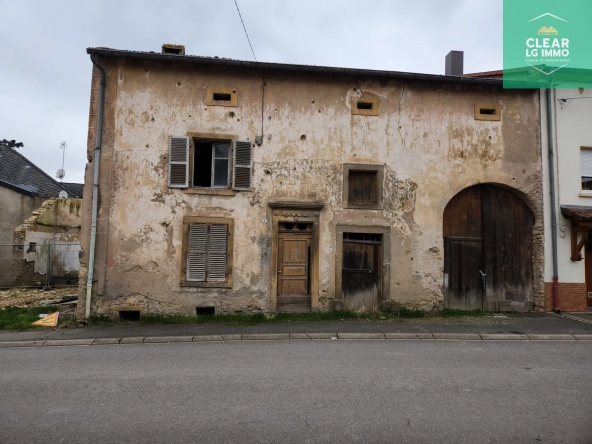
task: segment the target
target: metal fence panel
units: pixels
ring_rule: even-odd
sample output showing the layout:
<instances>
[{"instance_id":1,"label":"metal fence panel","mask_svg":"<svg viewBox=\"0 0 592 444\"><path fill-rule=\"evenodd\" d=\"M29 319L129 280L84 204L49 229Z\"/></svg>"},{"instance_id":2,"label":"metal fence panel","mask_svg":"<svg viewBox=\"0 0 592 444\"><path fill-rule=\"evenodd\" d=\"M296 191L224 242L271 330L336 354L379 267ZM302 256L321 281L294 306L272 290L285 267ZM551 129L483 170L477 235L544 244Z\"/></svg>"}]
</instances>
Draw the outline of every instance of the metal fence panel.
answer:
<instances>
[{"instance_id":1,"label":"metal fence panel","mask_svg":"<svg viewBox=\"0 0 592 444\"><path fill-rule=\"evenodd\" d=\"M79 242L44 242L40 244L30 243L18 244L0 245L0 288L23 287L38 287L49 288L57 286L77 286L80 266L79 257L81 249Z\"/></svg>"}]
</instances>

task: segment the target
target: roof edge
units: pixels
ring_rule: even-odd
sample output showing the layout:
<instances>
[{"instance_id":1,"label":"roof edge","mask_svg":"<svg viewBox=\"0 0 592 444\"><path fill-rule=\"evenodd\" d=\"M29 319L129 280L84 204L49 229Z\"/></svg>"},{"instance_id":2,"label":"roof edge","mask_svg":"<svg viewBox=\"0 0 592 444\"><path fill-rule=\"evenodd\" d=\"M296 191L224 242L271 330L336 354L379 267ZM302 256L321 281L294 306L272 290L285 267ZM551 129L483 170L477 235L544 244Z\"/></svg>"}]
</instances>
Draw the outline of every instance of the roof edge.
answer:
<instances>
[{"instance_id":1,"label":"roof edge","mask_svg":"<svg viewBox=\"0 0 592 444\"><path fill-rule=\"evenodd\" d=\"M307 65L246 61L223 58L199 56L136 51L120 50L102 47L90 47L86 49L88 55L95 55L103 57L114 57L171 62L191 63L196 64L271 70L301 72L326 73L334 74L397 78L401 79L435 81L453 83L502 86L504 82L500 79L482 78L459 76L452 76L392 71Z\"/></svg>"},{"instance_id":2,"label":"roof edge","mask_svg":"<svg viewBox=\"0 0 592 444\"><path fill-rule=\"evenodd\" d=\"M31 191L30 191L11 183L0 179L0 186L2 186L11 190L28 196L31 197L37 196L37 194Z\"/></svg>"}]
</instances>

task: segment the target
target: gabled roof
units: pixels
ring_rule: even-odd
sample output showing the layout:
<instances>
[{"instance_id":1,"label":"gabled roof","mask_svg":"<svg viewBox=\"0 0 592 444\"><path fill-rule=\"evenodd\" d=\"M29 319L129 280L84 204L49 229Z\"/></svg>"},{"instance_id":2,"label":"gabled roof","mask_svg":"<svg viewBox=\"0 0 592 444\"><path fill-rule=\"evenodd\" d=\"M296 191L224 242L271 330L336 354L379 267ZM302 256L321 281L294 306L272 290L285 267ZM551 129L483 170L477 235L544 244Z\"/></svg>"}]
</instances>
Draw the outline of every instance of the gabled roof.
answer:
<instances>
[{"instance_id":1,"label":"gabled roof","mask_svg":"<svg viewBox=\"0 0 592 444\"><path fill-rule=\"evenodd\" d=\"M69 197L82 197L82 193L73 191L78 191L78 187L67 188L62 186L16 150L0 144L0 185L12 189L24 195L46 197L58 197L59 193L64 190L68 193Z\"/></svg>"},{"instance_id":2,"label":"gabled roof","mask_svg":"<svg viewBox=\"0 0 592 444\"><path fill-rule=\"evenodd\" d=\"M114 57L169 62L186 63L232 67L260 69L282 71L326 73L346 75L355 75L375 77L408 79L457 83L501 86L503 83L501 79L479 78L460 76L451 76L391 71L332 67L309 65L260 62L238 60L225 58L150 52L122 50L101 47L87 48L87 54L105 57Z\"/></svg>"}]
</instances>

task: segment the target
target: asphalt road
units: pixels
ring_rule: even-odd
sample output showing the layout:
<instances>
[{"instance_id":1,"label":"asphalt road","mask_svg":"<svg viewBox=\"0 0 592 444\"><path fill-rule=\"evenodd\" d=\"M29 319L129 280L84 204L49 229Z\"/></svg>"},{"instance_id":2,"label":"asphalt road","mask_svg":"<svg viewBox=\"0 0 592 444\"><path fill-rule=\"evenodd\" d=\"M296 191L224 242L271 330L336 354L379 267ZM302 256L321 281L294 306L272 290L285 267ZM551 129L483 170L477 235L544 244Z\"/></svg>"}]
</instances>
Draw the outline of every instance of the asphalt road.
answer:
<instances>
[{"instance_id":1,"label":"asphalt road","mask_svg":"<svg viewBox=\"0 0 592 444\"><path fill-rule=\"evenodd\" d=\"M330 341L206 343L0 349L0 443L222 443L335 443L348 442L375 443L592 443L592 342L376 341Z\"/></svg>"}]
</instances>

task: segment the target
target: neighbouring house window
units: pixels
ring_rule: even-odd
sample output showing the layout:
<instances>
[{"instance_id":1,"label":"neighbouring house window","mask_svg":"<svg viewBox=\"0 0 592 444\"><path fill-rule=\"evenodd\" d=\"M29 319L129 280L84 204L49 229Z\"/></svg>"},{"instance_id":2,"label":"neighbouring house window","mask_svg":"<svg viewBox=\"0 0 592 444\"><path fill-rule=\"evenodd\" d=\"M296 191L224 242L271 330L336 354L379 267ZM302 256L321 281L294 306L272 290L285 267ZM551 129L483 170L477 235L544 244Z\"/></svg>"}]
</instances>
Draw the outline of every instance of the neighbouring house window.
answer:
<instances>
[{"instance_id":1,"label":"neighbouring house window","mask_svg":"<svg viewBox=\"0 0 592 444\"><path fill-rule=\"evenodd\" d=\"M252 168L253 146L251 141L199 139L182 136L169 138L169 188L180 188L222 189L242 190L247 191L251 189L252 181Z\"/></svg>"},{"instance_id":2,"label":"neighbouring house window","mask_svg":"<svg viewBox=\"0 0 592 444\"><path fill-rule=\"evenodd\" d=\"M588 148L581 148L581 177L582 191L588 192L592 193L592 149Z\"/></svg>"},{"instance_id":3,"label":"neighbouring house window","mask_svg":"<svg viewBox=\"0 0 592 444\"><path fill-rule=\"evenodd\" d=\"M382 206L382 166L346 164L344 170L344 208L350 208L380 209Z\"/></svg>"},{"instance_id":4,"label":"neighbouring house window","mask_svg":"<svg viewBox=\"0 0 592 444\"><path fill-rule=\"evenodd\" d=\"M184 217L183 267L182 286L231 287L231 268L232 246L231 238L233 229L233 219L213 218Z\"/></svg>"}]
</instances>

